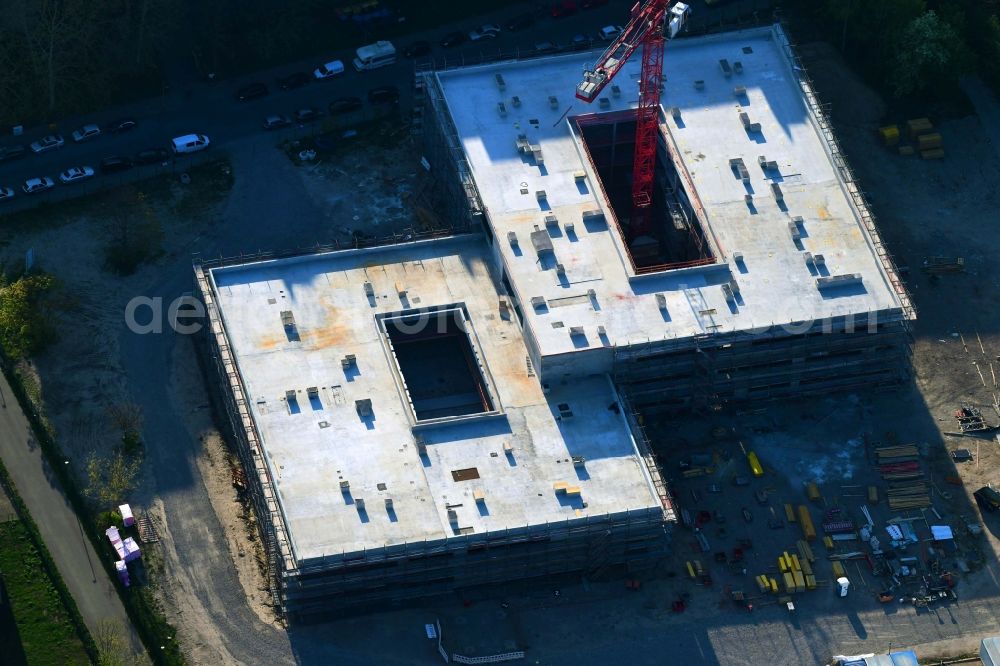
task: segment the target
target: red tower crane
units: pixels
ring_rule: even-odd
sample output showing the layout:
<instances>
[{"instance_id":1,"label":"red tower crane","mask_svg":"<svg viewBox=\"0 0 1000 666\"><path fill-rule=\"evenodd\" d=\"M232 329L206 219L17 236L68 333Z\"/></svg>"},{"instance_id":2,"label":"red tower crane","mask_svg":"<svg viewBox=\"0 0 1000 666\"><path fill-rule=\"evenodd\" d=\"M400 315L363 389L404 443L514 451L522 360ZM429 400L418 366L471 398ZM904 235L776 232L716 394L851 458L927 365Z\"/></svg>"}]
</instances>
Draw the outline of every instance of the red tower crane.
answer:
<instances>
[{"instance_id":1,"label":"red tower crane","mask_svg":"<svg viewBox=\"0 0 1000 666\"><path fill-rule=\"evenodd\" d=\"M633 165L632 200L632 214L629 225L629 242L650 234L652 194L656 157L656 146L664 47L665 39L675 37L684 26L691 10L687 4L670 0L647 0L644 4L640 0L632 9L629 23L600 57L593 68L585 70L583 81L577 86L576 97L588 103L593 102L607 85L620 71L628 58L642 45L642 62L636 118L636 139Z\"/></svg>"}]
</instances>

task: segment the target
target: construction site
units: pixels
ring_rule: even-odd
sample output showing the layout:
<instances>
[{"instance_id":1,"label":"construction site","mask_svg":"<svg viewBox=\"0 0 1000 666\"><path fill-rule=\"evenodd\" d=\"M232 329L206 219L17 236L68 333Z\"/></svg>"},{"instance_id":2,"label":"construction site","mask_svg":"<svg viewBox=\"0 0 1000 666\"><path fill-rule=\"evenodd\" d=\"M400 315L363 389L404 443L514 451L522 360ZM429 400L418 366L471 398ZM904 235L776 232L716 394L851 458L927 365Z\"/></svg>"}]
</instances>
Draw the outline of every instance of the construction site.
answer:
<instances>
[{"instance_id":1,"label":"construction site","mask_svg":"<svg viewBox=\"0 0 1000 666\"><path fill-rule=\"evenodd\" d=\"M588 104L574 96L599 53L578 53L417 74L425 161L447 201L439 213L473 233L365 248L322 248L314 253L199 262L195 267L197 290L209 314L208 348L267 548L273 597L285 616L300 621L348 606L369 606L436 595L484 584L568 573L596 577L611 569L639 573L668 556L671 528L681 515L651 453L644 425L650 414L711 412L772 399L824 395L840 389L899 385L909 379L912 308L859 189L782 29L774 27L668 42L661 98L645 124L641 112L640 63L621 58L621 74ZM636 205L636 144L647 140L644 125L653 128L646 200Z\"/></svg>"}]
</instances>

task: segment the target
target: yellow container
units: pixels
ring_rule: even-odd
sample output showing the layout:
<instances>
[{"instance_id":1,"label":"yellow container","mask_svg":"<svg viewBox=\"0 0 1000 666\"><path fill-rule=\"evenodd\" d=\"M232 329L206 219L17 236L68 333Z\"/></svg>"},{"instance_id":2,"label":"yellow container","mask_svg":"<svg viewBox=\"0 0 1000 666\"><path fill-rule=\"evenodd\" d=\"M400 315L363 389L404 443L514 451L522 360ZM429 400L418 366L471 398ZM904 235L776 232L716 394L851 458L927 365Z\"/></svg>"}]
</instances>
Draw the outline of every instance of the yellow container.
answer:
<instances>
[{"instance_id":1,"label":"yellow container","mask_svg":"<svg viewBox=\"0 0 1000 666\"><path fill-rule=\"evenodd\" d=\"M921 151L921 157L926 160L935 159L942 159L945 155L944 149L938 148L937 149L925 150Z\"/></svg>"},{"instance_id":2,"label":"yellow container","mask_svg":"<svg viewBox=\"0 0 1000 666\"><path fill-rule=\"evenodd\" d=\"M824 536L823 541L826 548L831 549L833 548L833 541L831 536Z\"/></svg>"},{"instance_id":3,"label":"yellow container","mask_svg":"<svg viewBox=\"0 0 1000 666\"><path fill-rule=\"evenodd\" d=\"M779 590L778 584L775 578L771 577L769 581L771 592L773 594L778 594Z\"/></svg>"},{"instance_id":4,"label":"yellow container","mask_svg":"<svg viewBox=\"0 0 1000 666\"><path fill-rule=\"evenodd\" d=\"M811 574L805 574L805 582L807 590L812 590L817 587L816 580L815 576Z\"/></svg>"},{"instance_id":5,"label":"yellow container","mask_svg":"<svg viewBox=\"0 0 1000 666\"><path fill-rule=\"evenodd\" d=\"M845 576L845 570L843 564L839 561L832 561L832 568L833 576L836 578Z\"/></svg>"},{"instance_id":6,"label":"yellow container","mask_svg":"<svg viewBox=\"0 0 1000 666\"><path fill-rule=\"evenodd\" d=\"M691 579L695 578L695 571L691 561L687 561L686 563L686 567L688 574Z\"/></svg>"},{"instance_id":7,"label":"yellow container","mask_svg":"<svg viewBox=\"0 0 1000 666\"><path fill-rule=\"evenodd\" d=\"M807 559L800 559L801 568L802 572L807 576L812 575L813 571L812 567L810 563Z\"/></svg>"},{"instance_id":8,"label":"yellow container","mask_svg":"<svg viewBox=\"0 0 1000 666\"><path fill-rule=\"evenodd\" d=\"M756 477L761 477L764 473L762 466L755 452L751 451L746 455L752 474Z\"/></svg>"},{"instance_id":9,"label":"yellow container","mask_svg":"<svg viewBox=\"0 0 1000 666\"><path fill-rule=\"evenodd\" d=\"M794 523L798 521L794 509L792 505L787 502L784 506L787 521L790 523Z\"/></svg>"},{"instance_id":10,"label":"yellow container","mask_svg":"<svg viewBox=\"0 0 1000 666\"><path fill-rule=\"evenodd\" d=\"M798 556L796 554L792 554L791 559L791 567L793 571L801 571L802 569Z\"/></svg>"},{"instance_id":11,"label":"yellow container","mask_svg":"<svg viewBox=\"0 0 1000 666\"><path fill-rule=\"evenodd\" d=\"M794 581L795 581L796 592L804 592L806 587L803 573L800 571L793 572Z\"/></svg>"},{"instance_id":12,"label":"yellow container","mask_svg":"<svg viewBox=\"0 0 1000 666\"><path fill-rule=\"evenodd\" d=\"M809 544L803 540L797 540L797 547L801 561L815 562L815 557Z\"/></svg>"},{"instance_id":13,"label":"yellow container","mask_svg":"<svg viewBox=\"0 0 1000 666\"><path fill-rule=\"evenodd\" d=\"M919 118L917 119L909 120L907 123L908 131L911 138L915 138L919 135L928 133L933 130L933 125L928 118Z\"/></svg>"},{"instance_id":14,"label":"yellow container","mask_svg":"<svg viewBox=\"0 0 1000 666\"><path fill-rule=\"evenodd\" d=\"M794 577L791 572L787 572L783 574L784 589L786 593L794 593L796 590L796 585Z\"/></svg>"},{"instance_id":15,"label":"yellow container","mask_svg":"<svg viewBox=\"0 0 1000 666\"><path fill-rule=\"evenodd\" d=\"M917 144L919 149L922 150L937 148L941 147L942 143L942 136L938 133L923 134L917 138Z\"/></svg>"},{"instance_id":16,"label":"yellow container","mask_svg":"<svg viewBox=\"0 0 1000 666\"><path fill-rule=\"evenodd\" d=\"M889 146L895 145L899 142L900 134L898 126L894 125L879 128L879 133L884 145Z\"/></svg>"},{"instance_id":17,"label":"yellow container","mask_svg":"<svg viewBox=\"0 0 1000 666\"><path fill-rule=\"evenodd\" d=\"M789 571L790 567L788 562L784 556L779 556L778 560L778 564L779 568L782 573Z\"/></svg>"},{"instance_id":18,"label":"yellow container","mask_svg":"<svg viewBox=\"0 0 1000 666\"><path fill-rule=\"evenodd\" d=\"M818 501L821 499L821 495L817 485L815 482L809 482L806 489L808 499L812 501Z\"/></svg>"},{"instance_id":19,"label":"yellow container","mask_svg":"<svg viewBox=\"0 0 1000 666\"><path fill-rule=\"evenodd\" d=\"M816 539L816 532L807 506L803 505L798 505L798 516L803 535L806 541L812 541Z\"/></svg>"}]
</instances>

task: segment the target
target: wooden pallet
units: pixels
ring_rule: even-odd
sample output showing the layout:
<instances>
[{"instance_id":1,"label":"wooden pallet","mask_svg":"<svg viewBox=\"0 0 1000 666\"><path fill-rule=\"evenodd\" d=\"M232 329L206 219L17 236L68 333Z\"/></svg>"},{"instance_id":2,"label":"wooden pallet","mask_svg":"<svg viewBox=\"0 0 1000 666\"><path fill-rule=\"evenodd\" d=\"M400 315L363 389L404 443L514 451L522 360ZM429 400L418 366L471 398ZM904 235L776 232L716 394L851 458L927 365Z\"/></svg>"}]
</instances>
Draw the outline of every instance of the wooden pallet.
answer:
<instances>
[{"instance_id":1,"label":"wooden pallet","mask_svg":"<svg viewBox=\"0 0 1000 666\"><path fill-rule=\"evenodd\" d=\"M146 544L159 542L159 538L154 525L147 512L144 511L142 515L137 519L136 524L140 540Z\"/></svg>"}]
</instances>

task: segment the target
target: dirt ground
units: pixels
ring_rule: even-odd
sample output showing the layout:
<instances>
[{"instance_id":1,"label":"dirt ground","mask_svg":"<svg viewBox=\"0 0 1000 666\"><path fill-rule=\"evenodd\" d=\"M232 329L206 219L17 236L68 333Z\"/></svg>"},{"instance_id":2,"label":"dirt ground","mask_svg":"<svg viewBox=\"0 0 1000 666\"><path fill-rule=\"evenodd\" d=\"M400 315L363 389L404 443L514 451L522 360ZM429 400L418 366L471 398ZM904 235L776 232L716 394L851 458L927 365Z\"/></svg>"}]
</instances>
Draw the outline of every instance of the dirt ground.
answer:
<instances>
[{"instance_id":1,"label":"dirt ground","mask_svg":"<svg viewBox=\"0 0 1000 666\"><path fill-rule=\"evenodd\" d=\"M1000 453L994 440L953 437L953 411L963 402L976 403L993 423L991 362L1000 373L1000 291L994 262L1000 248L1000 163L977 118L934 119L944 137L947 158L931 162L896 155L879 146L874 136L887 107L822 45L809 45L801 52L823 98L828 100L844 148L873 205L884 238L901 266L918 311L914 342L914 384L892 394L839 396L801 404L766 406L761 413L669 421L653 429L654 441L683 507L693 489L702 493L693 504L724 513L725 523L710 523L709 540L728 550L741 533L753 537L747 577L698 554L718 581L708 588L690 583L682 564L693 556L690 534L678 529L674 554L639 592L624 592L620 580L580 584L546 583L510 587L501 607L499 599L457 600L421 610L383 614L375 625L356 618L292 634L295 661L329 662L331 646L395 645L404 664L431 657L420 637L424 623L440 615L456 648L508 648L513 640L539 663L595 663L609 659L646 663L670 653L687 663L817 663L839 649L873 649L932 642L920 656L966 651L985 631L1000 631L991 609L995 607L999 529L986 517L984 537L960 535L957 552L946 554L949 566L962 558L971 572L959 575L959 601L949 618L921 616L903 605L880 606L872 597L880 582L854 566L855 592L844 605L826 587L802 596L800 614L791 619L774 604L748 615L722 596L726 585L747 587L800 537L794 524L768 530L769 507L758 505L752 490L770 487L770 507L803 502L802 483L816 479L826 499L856 510L858 500L839 487L874 481L866 439L884 442L891 431L902 442L917 444L939 489L933 505L955 529L979 515L968 495L985 482L1000 483ZM311 166L291 168L283 154L234 156L235 188L226 202L180 217L168 202L159 212L165 234L163 258L125 279L114 276L101 267L107 231L98 216L68 216L43 227L3 227L0 259L10 266L33 247L39 263L60 279L59 341L35 363L46 407L76 471L81 474L90 451L109 452L116 442L105 421L105 406L127 394L118 333L126 300L169 278L185 285L186 257L214 233L217 218L237 220L254 212L260 178L280 178L301 197L313 220L308 235L291 225L274 225L253 237L273 248L295 247L360 233L378 235L412 226L406 195L415 190L416 153L401 148L361 162L353 151ZM174 345L167 379L170 404L197 445L196 467L226 538L205 541L208 556L229 559L254 617L266 627L277 627L240 505L230 481L229 456L215 432L191 343ZM157 488L147 463L138 495L161 531L165 607L194 663L253 661L234 654L209 605L225 605L203 589L212 583L183 570L186 554L173 548L175 520L166 490ZM685 480L676 475L677 461L693 451L718 452L725 493L708 493L709 478ZM759 452L768 474L754 485L736 488L725 477L745 465L738 441ZM932 279L920 270L925 257L942 255L964 257L967 271ZM977 459L955 469L945 451L971 448ZM672 601L689 594L685 613L672 613ZM722 442L711 435L716 426L738 434ZM947 476L961 476L964 487L945 483ZM819 562L816 570L828 581L828 564ZM753 514L752 524L742 518L743 505ZM882 504L877 521L889 517Z\"/></svg>"}]
</instances>

